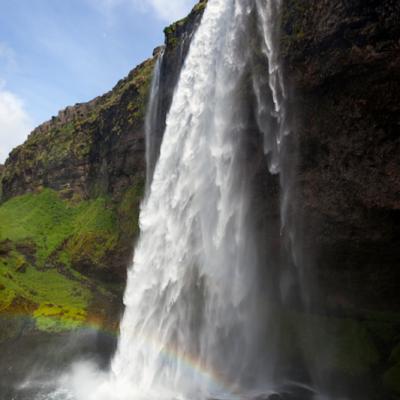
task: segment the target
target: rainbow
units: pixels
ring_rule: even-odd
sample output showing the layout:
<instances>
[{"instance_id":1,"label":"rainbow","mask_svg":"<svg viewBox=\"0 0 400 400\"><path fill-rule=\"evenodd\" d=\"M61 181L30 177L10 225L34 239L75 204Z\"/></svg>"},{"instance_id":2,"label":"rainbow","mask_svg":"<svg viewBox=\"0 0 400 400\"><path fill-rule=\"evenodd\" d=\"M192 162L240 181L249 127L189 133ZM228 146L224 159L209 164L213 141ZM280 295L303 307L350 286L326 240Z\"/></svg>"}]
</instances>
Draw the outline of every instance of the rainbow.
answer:
<instances>
[{"instance_id":1,"label":"rainbow","mask_svg":"<svg viewBox=\"0 0 400 400\"><path fill-rule=\"evenodd\" d=\"M206 387L211 389L216 396L220 399L225 399L234 400L240 398L239 394L240 392L238 386L229 382L221 372L207 365L196 355L181 351L176 345L172 344L165 345L154 335L137 336L138 341L140 339L150 351L156 350L165 361L180 364L184 369L185 374L188 376L188 380L193 378L205 384ZM105 327L97 318L92 318L84 322L79 322L79 326L74 329L67 329L62 331L63 334L70 332L88 331L99 332L113 337L117 339L119 336L119 328ZM15 313L2 314L1 317L22 319L25 321L35 321L31 314ZM47 317L67 326L70 323L78 322L65 316L56 315ZM52 333L50 330L46 333Z\"/></svg>"},{"instance_id":2,"label":"rainbow","mask_svg":"<svg viewBox=\"0 0 400 400\"><path fill-rule=\"evenodd\" d=\"M175 345L162 343L155 335L132 335L145 344L146 347L151 351L156 350L165 361L178 364L184 368L185 375L186 373L189 380L194 378L198 381L204 383L207 388L211 389L214 395L218 396L218 399L222 399L226 398L230 400L240 399L240 391L238 386L228 381L224 375L218 370L207 365L196 355L187 352L183 352Z\"/></svg>"}]
</instances>

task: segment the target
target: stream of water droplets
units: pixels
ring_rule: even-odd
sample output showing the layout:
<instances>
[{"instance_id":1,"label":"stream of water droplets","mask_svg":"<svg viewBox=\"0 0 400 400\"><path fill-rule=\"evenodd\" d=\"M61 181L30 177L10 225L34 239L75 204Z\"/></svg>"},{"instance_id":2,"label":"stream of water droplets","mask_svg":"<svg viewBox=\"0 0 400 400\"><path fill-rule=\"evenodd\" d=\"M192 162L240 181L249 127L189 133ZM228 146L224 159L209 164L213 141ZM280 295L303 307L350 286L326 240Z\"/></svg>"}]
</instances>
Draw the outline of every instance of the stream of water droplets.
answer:
<instances>
[{"instance_id":1,"label":"stream of water droplets","mask_svg":"<svg viewBox=\"0 0 400 400\"><path fill-rule=\"evenodd\" d=\"M209 0L201 23L194 37L179 80L168 116L160 154L140 217L141 232L128 280L124 301L126 308L122 321L118 348L109 373L101 374L84 365L78 365L64 383L66 387L50 398L56 398L66 393L74 399L85 400L178 399L237 398L259 386L264 372L260 362L260 335L261 313L257 309L258 261L249 203L249 188L243 170L242 143L246 133L248 115L242 111L243 82L248 82L252 47L247 28L256 15L259 34L263 39L262 51L269 61L261 74L251 76L257 107L257 122L265 137L265 148L272 174L279 172L280 146L284 131L283 88L275 43L277 39L276 22L280 0ZM271 101L265 102L264 86L269 87ZM158 85L159 72L156 68L158 74L153 82L153 92Z\"/></svg>"}]
</instances>

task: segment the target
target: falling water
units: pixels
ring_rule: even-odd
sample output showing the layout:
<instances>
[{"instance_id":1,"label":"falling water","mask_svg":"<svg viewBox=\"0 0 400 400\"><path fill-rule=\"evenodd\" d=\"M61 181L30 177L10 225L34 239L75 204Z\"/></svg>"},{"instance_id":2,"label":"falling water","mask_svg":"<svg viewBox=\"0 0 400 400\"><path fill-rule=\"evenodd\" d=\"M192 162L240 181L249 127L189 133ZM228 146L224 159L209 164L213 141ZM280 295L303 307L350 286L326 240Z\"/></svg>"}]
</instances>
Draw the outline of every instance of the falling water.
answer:
<instances>
[{"instance_id":1,"label":"falling water","mask_svg":"<svg viewBox=\"0 0 400 400\"><path fill-rule=\"evenodd\" d=\"M130 272L125 296L126 312L122 322L120 344L111 369L120 385L133 385L132 389L141 394L169 395L178 392L197 397L226 395L254 384L259 346L256 306L257 266L255 239L251 227L251 215L249 209L249 189L242 171L241 146L247 125L246 116L241 108L240 87L248 68L250 50L244 51L247 25L255 10L252 2L215 0L209 2L201 25L194 39L179 81L168 118L160 155L148 200L141 213L141 237L136 250L133 268ZM270 2L256 2L265 39L266 56L272 58L273 64L265 72L270 78L275 113L280 113L280 97L276 57L271 42L274 36L267 32L273 21L265 15L273 12ZM273 150L279 146L280 133L273 131L274 137L267 140L276 142ZM277 169L278 157L275 150L272 155L273 169Z\"/></svg>"},{"instance_id":2,"label":"falling water","mask_svg":"<svg viewBox=\"0 0 400 400\"><path fill-rule=\"evenodd\" d=\"M262 355L265 339L262 335L263 316L259 309L258 272L260 266L250 204L250 193L246 170L245 140L249 126L249 113L245 111L243 94L251 85L256 105L255 123L264 135L270 169L274 174L280 171L280 149L282 137L285 133L283 102L284 94L276 47L279 0L209 0L201 24L194 37L179 80L168 116L159 157L146 201L143 205L140 217L141 234L137 245L124 299L126 309L121 325L121 335L109 376L101 379L82 395L82 387L77 388L75 396L82 400L101 399L177 399L236 398L259 388L260 382L266 378ZM249 45L249 30L256 21L264 59L261 72L254 73L253 53L258 44ZM149 144L152 120L158 115L156 100L150 99L150 111L146 124ZM153 97L159 85L161 57L157 64L153 85ZM150 146L147 155L148 165L153 165L154 159Z\"/></svg>"},{"instance_id":3,"label":"falling water","mask_svg":"<svg viewBox=\"0 0 400 400\"><path fill-rule=\"evenodd\" d=\"M257 120L259 128L264 135L264 151L269 157L269 168L271 173L275 174L281 171L282 144L284 136L289 133L286 123L286 112L284 104L285 100L285 93L282 74L279 61L279 52L280 26L277 22L281 5L281 0L255 0L255 5L258 17L258 28L263 38L261 42L261 49L268 61L268 73L262 73L266 71L256 71L252 74L254 91L257 98ZM267 84L270 89L272 97L272 107L266 99L265 89Z\"/></svg>"},{"instance_id":4,"label":"falling water","mask_svg":"<svg viewBox=\"0 0 400 400\"><path fill-rule=\"evenodd\" d=\"M240 53L246 20L253 9L244 1L213 0L209 3L202 23L194 38L179 81L168 118L159 160L155 172L149 198L141 213L141 235L135 254L134 264L129 276L125 297L126 311L122 322L120 343L112 368L119 386L127 385L138 394L158 398L178 393L199 397L225 394L236 390L254 367L257 351L253 290L256 277L255 242L249 225L248 188L240 172L240 148L245 122L237 100L238 86L246 67Z\"/></svg>"},{"instance_id":5,"label":"falling water","mask_svg":"<svg viewBox=\"0 0 400 400\"><path fill-rule=\"evenodd\" d=\"M158 54L154 69L146 115L145 122L146 157L146 197L148 196L151 182L152 181L155 167L158 156L158 143L159 137L158 132L160 125L161 116L160 111L161 106L160 101L160 84L162 65L163 61L164 49L161 49Z\"/></svg>"}]
</instances>

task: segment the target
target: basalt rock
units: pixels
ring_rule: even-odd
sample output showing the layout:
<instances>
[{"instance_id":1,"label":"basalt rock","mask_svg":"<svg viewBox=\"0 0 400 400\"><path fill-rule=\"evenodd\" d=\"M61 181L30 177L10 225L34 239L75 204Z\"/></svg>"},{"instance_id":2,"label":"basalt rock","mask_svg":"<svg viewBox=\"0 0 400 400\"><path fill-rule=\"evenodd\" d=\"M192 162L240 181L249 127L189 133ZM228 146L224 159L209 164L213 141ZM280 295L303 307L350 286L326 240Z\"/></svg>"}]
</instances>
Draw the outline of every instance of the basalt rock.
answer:
<instances>
[{"instance_id":1,"label":"basalt rock","mask_svg":"<svg viewBox=\"0 0 400 400\"><path fill-rule=\"evenodd\" d=\"M282 18L282 52L288 86L292 93L291 102L295 112L293 129L299 148L299 164L297 170L298 204L303 223L299 235L304 254L311 255L304 262L309 265L313 264L314 276L326 303L337 306L399 311L400 299L397 283L400 278L400 94L400 3L393 0L313 0L305 3L297 0L285 0Z\"/></svg>"},{"instance_id":2,"label":"basalt rock","mask_svg":"<svg viewBox=\"0 0 400 400\"><path fill-rule=\"evenodd\" d=\"M392 315L378 316L363 311L398 311L400 304L398 287L400 268L400 2L393 0L284 0L282 14L282 62L288 90L293 147L298 153L293 166L297 222L296 245L301 256L301 268L305 269L315 291L314 302L322 304L339 318L349 315L363 325L360 329L331 328L337 338L337 331L344 331L343 348L360 340L347 340L354 331L365 337L371 334L380 351L379 368L388 370L386 380L392 382L394 364L387 364L392 349L398 344L398 321L394 325ZM188 17L166 28L166 46L156 50L153 57L135 69L110 92L87 103L69 107L51 120L37 128L24 144L12 152L4 167L0 166L2 202L23 194L40 192L45 188L53 189L64 199L74 205L85 199L109 198L106 209L113 209L121 231L117 243L97 264L83 252L73 260L73 267L92 278L96 276L104 281L115 275L120 283L132 252L134 238L137 233L137 217L140 201L140 192L145 176L144 114L154 61L163 53L160 94L160 123L155 132L160 145L173 93L193 35L200 21L206 2L201 0ZM257 133L250 132L246 145L249 173L254 181L254 204L260 235L276 236L276 249L267 249L279 258L279 185L277 179L268 174ZM34 247L0 241L0 257L17 249L30 263L35 263ZM262 232L266 220L274 222L272 231ZM108 266L99 273L99 265Z\"/></svg>"},{"instance_id":3,"label":"basalt rock","mask_svg":"<svg viewBox=\"0 0 400 400\"><path fill-rule=\"evenodd\" d=\"M34 130L25 143L12 151L5 165L2 182L3 201L21 194L39 191L45 187L57 190L65 198L78 200L92 198L105 193L117 196L136 180L144 176L144 144L142 128L148 89L154 62L151 58L131 72L128 77L120 81L112 91L87 103L68 107L50 120Z\"/></svg>"},{"instance_id":4,"label":"basalt rock","mask_svg":"<svg viewBox=\"0 0 400 400\"><path fill-rule=\"evenodd\" d=\"M389 362L390 352L395 348L400 330L398 315L400 300L398 284L400 277L400 63L400 3L390 0L312 0L308 2L286 0L283 7L282 20L282 61L289 94L289 108L291 116L292 139L298 149L294 175L296 228L295 243L300 269L306 277L308 285L303 289L313 312L338 317L342 324L349 318L357 329L337 331L322 347L340 337L341 344L337 344L333 352L352 343L364 343L355 357L347 350L342 353L349 355L347 361L338 364L326 374L344 386L359 388L352 394L356 399L365 389L372 398L385 399L399 392L395 364ZM373 346L377 349L366 366L357 365L365 354L373 355ZM360 371L361 381L357 385L354 377L357 367ZM318 342L316 335L318 328L310 335L313 345ZM383 382L390 395L381 388ZM337 390L331 381L330 390ZM319 353L320 359L326 350Z\"/></svg>"}]
</instances>

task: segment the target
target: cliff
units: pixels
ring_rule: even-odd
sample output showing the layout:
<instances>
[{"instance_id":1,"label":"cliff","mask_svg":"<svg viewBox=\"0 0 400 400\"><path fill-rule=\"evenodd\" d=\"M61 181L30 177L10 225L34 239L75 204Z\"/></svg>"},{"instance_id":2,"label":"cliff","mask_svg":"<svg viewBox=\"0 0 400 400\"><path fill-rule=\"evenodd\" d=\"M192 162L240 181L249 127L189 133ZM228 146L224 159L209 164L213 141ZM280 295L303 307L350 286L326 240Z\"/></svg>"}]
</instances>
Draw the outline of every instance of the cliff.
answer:
<instances>
[{"instance_id":1,"label":"cliff","mask_svg":"<svg viewBox=\"0 0 400 400\"><path fill-rule=\"evenodd\" d=\"M400 300L396 285L400 277L398 267L400 256L400 160L398 156L400 149L400 139L398 127L400 123L400 57L399 48L400 26L400 3L391 1L311 1L307 7L294 0L288 0L283 17L284 34L282 44L288 85L293 92L292 101L296 110L296 121L294 130L299 141L300 159L297 178L304 218L307 222L303 232L308 253L314 255L327 292L344 302L359 307L379 307L383 310L399 310Z\"/></svg>"},{"instance_id":2,"label":"cliff","mask_svg":"<svg viewBox=\"0 0 400 400\"><path fill-rule=\"evenodd\" d=\"M308 348L306 361L311 364L325 351L326 343L336 343L336 354L327 361L327 372L338 379L367 381L380 391L383 382L389 393L399 393L400 369L398 354L400 327L398 283L400 255L400 112L400 4L394 0L285 0L283 4L281 50L290 111L293 176L297 244L302 266L310 282L311 312L285 311L281 321L283 327L282 344L287 350L288 363L296 363L302 348ZM108 322L108 303L118 310L126 268L138 230L137 220L145 176L144 143L144 115L155 57L135 69L110 92L88 103L71 106L32 132L26 143L14 150L4 166L0 212L0 308L4 314L34 315L37 328L54 329L60 321L69 321L62 328L92 322L115 325L119 312ZM166 28L166 43L161 67L160 120L155 133L159 147L173 92L193 34L200 20L206 1L201 1L188 17ZM279 190L277 177L268 175L259 136L249 133L246 149L254 196L252 205L257 212L260 241L270 235L279 237ZM279 259L280 247L265 250ZM263 282L267 289L276 290L275 282ZM307 330L314 326L318 336L307 335Z\"/></svg>"},{"instance_id":3,"label":"cliff","mask_svg":"<svg viewBox=\"0 0 400 400\"><path fill-rule=\"evenodd\" d=\"M71 329L82 324L106 324L115 330L116 320L112 315L118 315L121 289L114 284L123 281L134 235L137 231L137 218L144 178L144 168L142 123L151 73L154 61L148 60L133 71L110 92L88 103L66 108L56 117L35 129L24 144L13 150L5 164L2 182L2 204L0 208L0 262L2 294L0 304L2 314L20 318L33 317L33 326L24 329L57 330Z\"/></svg>"},{"instance_id":4,"label":"cliff","mask_svg":"<svg viewBox=\"0 0 400 400\"><path fill-rule=\"evenodd\" d=\"M153 69L160 51L156 49L154 56L134 69L109 92L89 102L68 107L33 131L24 144L13 150L1 170L0 241L0 310L3 317L0 321L4 329L0 341L13 336L21 330L65 331L80 326L93 325L115 330L119 321L126 270L132 255L134 240L138 232L138 215L146 177L144 120ZM202 0L188 17L166 28L165 56L163 63L162 111L164 123L181 66L205 5ZM27 317L34 319L27 324L20 319Z\"/></svg>"},{"instance_id":5,"label":"cliff","mask_svg":"<svg viewBox=\"0 0 400 400\"><path fill-rule=\"evenodd\" d=\"M395 353L398 345L400 296L398 291L400 254L400 54L399 50L400 28L400 3L392 0L313 0L306 2L285 0L282 16L282 58L284 73L290 93L289 107L292 115L292 129L298 151L298 158L294 181L296 187L298 224L297 235L303 265L312 283L308 289L312 294L312 307L328 309L330 314L345 316L357 321L358 329L364 329L364 333L342 345L343 353L349 355L362 343L358 360L362 359L361 354L376 354L376 361L370 361L371 376L369 382L378 381L399 393L400 372ZM320 347L322 353L327 343Z\"/></svg>"}]
</instances>

